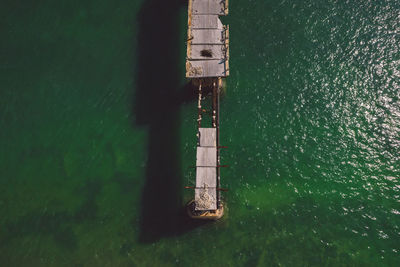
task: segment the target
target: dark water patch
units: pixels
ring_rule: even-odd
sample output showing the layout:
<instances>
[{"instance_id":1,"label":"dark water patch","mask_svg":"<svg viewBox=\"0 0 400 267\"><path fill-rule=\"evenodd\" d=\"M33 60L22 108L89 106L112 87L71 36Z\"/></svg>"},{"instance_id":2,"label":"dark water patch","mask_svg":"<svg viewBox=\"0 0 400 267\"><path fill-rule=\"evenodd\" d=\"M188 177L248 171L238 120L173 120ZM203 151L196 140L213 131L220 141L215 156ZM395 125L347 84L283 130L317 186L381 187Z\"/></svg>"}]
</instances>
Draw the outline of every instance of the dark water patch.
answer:
<instances>
[{"instance_id":1,"label":"dark water patch","mask_svg":"<svg viewBox=\"0 0 400 267\"><path fill-rule=\"evenodd\" d=\"M121 251L119 251L122 256L126 256L128 253L132 251L132 250L135 246L135 242L133 240L131 241L127 241L123 243L122 244L120 250Z\"/></svg>"},{"instance_id":2,"label":"dark water patch","mask_svg":"<svg viewBox=\"0 0 400 267\"><path fill-rule=\"evenodd\" d=\"M98 207L96 200L101 191L102 183L97 179L89 179L78 190L78 195L83 196L84 199L79 207L73 212L63 210L62 204L58 201L50 201L50 207L45 207L44 211L33 211L20 217L15 221L11 221L7 222L0 232L0 246L7 246L13 240L33 236L39 237L50 236L59 247L64 249L71 250L77 249L78 239L74 231L75 226L98 219Z\"/></svg>"},{"instance_id":3,"label":"dark water patch","mask_svg":"<svg viewBox=\"0 0 400 267\"><path fill-rule=\"evenodd\" d=\"M56 168L58 173L63 175L64 177L65 173L63 163L63 158L64 156L62 150L56 146L50 145L35 144L22 150L19 156L19 162L21 165L25 164L29 164L33 161L37 161L43 163L43 164L47 161L51 161L52 165Z\"/></svg>"},{"instance_id":4,"label":"dark water patch","mask_svg":"<svg viewBox=\"0 0 400 267\"><path fill-rule=\"evenodd\" d=\"M77 238L72 229L71 224L73 221L73 216L67 212L52 212L54 213L46 212L33 212L18 218L16 222L7 223L3 229L2 237L0 238L2 246L7 246L11 240L21 238L33 235L39 237L48 235L52 237L56 244L63 248L70 249L68 250L76 249L77 245Z\"/></svg>"},{"instance_id":5,"label":"dark water patch","mask_svg":"<svg viewBox=\"0 0 400 267\"><path fill-rule=\"evenodd\" d=\"M110 157L111 165L110 169L115 170L117 166L117 158L116 153L111 142L107 142L107 143L104 150L105 154L109 156Z\"/></svg>"},{"instance_id":6,"label":"dark water patch","mask_svg":"<svg viewBox=\"0 0 400 267\"><path fill-rule=\"evenodd\" d=\"M97 198L101 192L103 186L103 182L99 179L90 179L77 191L84 196L84 200L80 206L73 215L74 221L77 223L82 223L86 221L94 220L97 218L98 208L97 201L96 203Z\"/></svg>"},{"instance_id":7,"label":"dark water patch","mask_svg":"<svg viewBox=\"0 0 400 267\"><path fill-rule=\"evenodd\" d=\"M124 194L132 194L133 190L137 187L139 183L138 182L132 174L128 173L121 172L117 172L114 174L113 181L116 182L119 186L120 192Z\"/></svg>"}]
</instances>

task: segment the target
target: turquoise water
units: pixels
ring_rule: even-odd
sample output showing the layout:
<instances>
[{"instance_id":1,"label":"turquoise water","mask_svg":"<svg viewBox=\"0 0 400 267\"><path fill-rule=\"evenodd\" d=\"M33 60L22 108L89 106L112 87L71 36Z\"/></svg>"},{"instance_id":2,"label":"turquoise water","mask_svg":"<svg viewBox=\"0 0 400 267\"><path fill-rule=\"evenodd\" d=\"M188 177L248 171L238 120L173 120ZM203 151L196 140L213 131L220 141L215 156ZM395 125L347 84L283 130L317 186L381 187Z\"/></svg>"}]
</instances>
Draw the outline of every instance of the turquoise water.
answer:
<instances>
[{"instance_id":1,"label":"turquoise water","mask_svg":"<svg viewBox=\"0 0 400 267\"><path fill-rule=\"evenodd\" d=\"M197 106L184 80L186 7L178 1L149 0L145 1L100 0L96 1L16 1L2 0L0 11L0 262L2 266L249 266L338 266L345 265L400 266L400 55L399 51L400 5L398 1L230 1L230 16L222 19L230 25L231 75L227 81L228 91L221 103L221 144L229 147L222 152L222 163L230 166L222 170L221 183L230 190L223 195L227 209L225 217L216 223L190 222L181 209L194 193L182 188L194 182Z\"/></svg>"}]
</instances>

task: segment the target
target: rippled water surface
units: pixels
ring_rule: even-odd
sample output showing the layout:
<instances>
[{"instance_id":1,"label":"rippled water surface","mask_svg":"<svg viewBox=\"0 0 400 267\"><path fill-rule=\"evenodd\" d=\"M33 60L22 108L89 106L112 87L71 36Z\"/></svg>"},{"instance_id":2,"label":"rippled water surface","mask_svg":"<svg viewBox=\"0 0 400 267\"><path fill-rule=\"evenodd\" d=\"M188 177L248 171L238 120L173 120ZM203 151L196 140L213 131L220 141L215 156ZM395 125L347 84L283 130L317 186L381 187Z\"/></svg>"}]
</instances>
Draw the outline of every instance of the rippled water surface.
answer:
<instances>
[{"instance_id":1,"label":"rippled water surface","mask_svg":"<svg viewBox=\"0 0 400 267\"><path fill-rule=\"evenodd\" d=\"M0 11L0 261L3 266L199 266L243 266L400 265L400 5L398 1L230 1L230 16L222 19L230 25L231 75L227 82L227 92L221 103L221 142L229 148L222 152L222 162L230 167L222 170L222 185L230 190L224 194L227 210L225 217L214 224L189 221L181 207L194 195L182 187L194 183L196 102L185 90L184 72L186 29L186 6L174 0L117 1L14 1L2 0Z\"/></svg>"}]
</instances>

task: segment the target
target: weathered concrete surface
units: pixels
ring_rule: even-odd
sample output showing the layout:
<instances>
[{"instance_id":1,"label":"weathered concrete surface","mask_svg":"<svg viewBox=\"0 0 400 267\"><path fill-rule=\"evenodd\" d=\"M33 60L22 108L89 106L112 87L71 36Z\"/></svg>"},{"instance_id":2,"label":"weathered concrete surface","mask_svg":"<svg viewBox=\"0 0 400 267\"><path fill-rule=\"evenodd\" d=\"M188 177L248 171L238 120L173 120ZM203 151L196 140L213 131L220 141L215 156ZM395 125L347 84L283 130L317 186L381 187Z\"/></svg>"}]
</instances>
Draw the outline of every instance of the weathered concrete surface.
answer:
<instances>
[{"instance_id":1,"label":"weathered concrete surface","mask_svg":"<svg viewBox=\"0 0 400 267\"><path fill-rule=\"evenodd\" d=\"M218 77L225 77L229 75L229 28L221 23L219 16L228 14L227 0L189 0L188 21L187 61L186 62L186 77L191 78Z\"/></svg>"}]
</instances>

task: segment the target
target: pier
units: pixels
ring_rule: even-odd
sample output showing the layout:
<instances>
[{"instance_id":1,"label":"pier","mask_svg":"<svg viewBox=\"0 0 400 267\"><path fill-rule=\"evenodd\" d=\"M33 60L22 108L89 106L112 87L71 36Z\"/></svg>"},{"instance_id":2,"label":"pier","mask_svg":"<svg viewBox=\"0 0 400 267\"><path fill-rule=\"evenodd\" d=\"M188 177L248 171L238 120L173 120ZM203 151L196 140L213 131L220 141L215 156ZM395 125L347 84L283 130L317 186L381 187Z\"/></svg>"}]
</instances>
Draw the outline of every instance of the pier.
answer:
<instances>
[{"instance_id":1,"label":"pier","mask_svg":"<svg viewBox=\"0 0 400 267\"><path fill-rule=\"evenodd\" d=\"M220 170L221 166L219 149L221 149L219 141L219 114L220 96L223 83L223 79L229 75L229 27L222 24L219 17L228 14L228 0L223 1L219 0L189 0L188 13L188 36L187 45L186 76L198 89L197 147L196 158L196 183L194 187L194 200L188 203L187 209L190 217L198 219L218 219L223 216L224 208L221 198L220 177ZM206 117L210 117L208 126L205 123ZM203 107L208 104L209 110Z\"/></svg>"}]
</instances>

